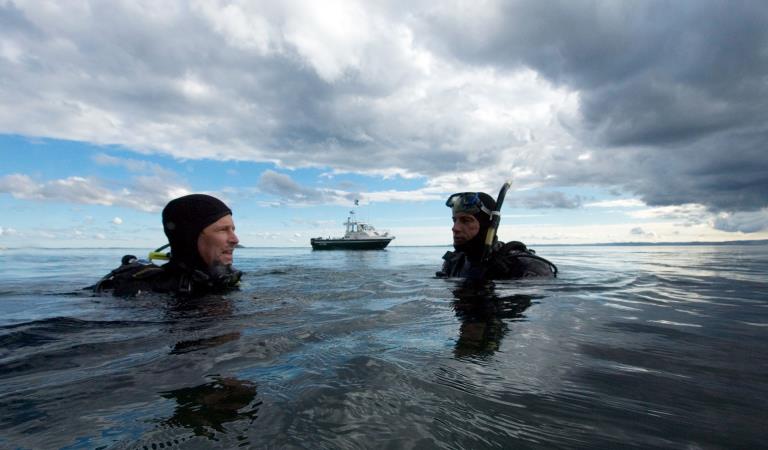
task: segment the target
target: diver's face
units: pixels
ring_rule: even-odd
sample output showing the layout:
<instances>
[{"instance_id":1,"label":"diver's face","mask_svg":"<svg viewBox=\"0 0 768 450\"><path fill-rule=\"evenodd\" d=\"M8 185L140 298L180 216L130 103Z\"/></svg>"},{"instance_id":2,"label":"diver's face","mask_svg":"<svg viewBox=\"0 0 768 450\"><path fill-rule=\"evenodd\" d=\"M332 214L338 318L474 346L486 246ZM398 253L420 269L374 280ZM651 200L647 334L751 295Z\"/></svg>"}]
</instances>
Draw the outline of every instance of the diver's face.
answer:
<instances>
[{"instance_id":1,"label":"diver's face","mask_svg":"<svg viewBox=\"0 0 768 450\"><path fill-rule=\"evenodd\" d=\"M454 245L461 245L473 239L478 233L480 229L480 223L473 215L465 213L457 212L453 214L453 225L452 229L453 235L453 241Z\"/></svg>"},{"instance_id":2,"label":"diver's face","mask_svg":"<svg viewBox=\"0 0 768 450\"><path fill-rule=\"evenodd\" d=\"M200 233L197 244L199 253L202 259L208 267L212 267L217 264L230 265L233 263L233 252L239 240L235 233L235 226L231 215L227 215L207 227Z\"/></svg>"}]
</instances>

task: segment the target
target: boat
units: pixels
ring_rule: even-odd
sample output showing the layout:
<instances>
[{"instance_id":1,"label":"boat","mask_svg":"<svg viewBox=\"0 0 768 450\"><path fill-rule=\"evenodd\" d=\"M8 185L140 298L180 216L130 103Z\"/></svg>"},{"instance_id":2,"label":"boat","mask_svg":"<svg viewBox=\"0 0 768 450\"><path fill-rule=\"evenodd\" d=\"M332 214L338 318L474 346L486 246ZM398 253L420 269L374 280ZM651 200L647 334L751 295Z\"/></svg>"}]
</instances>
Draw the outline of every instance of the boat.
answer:
<instances>
[{"instance_id":1,"label":"boat","mask_svg":"<svg viewBox=\"0 0 768 450\"><path fill-rule=\"evenodd\" d=\"M378 250L383 249L396 237L386 232L379 232L371 224L358 221L354 219L355 213L353 209L344 224L347 228L344 237L331 238L331 237L326 238L318 237L309 239L313 250Z\"/></svg>"}]
</instances>

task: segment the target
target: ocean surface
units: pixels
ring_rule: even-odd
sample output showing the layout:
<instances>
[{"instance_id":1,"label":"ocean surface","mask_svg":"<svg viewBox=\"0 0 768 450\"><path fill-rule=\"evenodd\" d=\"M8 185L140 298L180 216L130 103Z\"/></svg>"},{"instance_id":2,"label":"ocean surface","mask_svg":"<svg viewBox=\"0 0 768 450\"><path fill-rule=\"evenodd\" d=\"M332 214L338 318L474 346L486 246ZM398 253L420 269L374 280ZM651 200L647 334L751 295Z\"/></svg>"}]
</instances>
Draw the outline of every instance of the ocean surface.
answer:
<instances>
[{"instance_id":1,"label":"ocean surface","mask_svg":"<svg viewBox=\"0 0 768 450\"><path fill-rule=\"evenodd\" d=\"M498 282L483 289L464 289L458 281L433 278L446 247L391 247L382 251L315 251L308 248L238 249L235 265L246 273L240 291L184 303L156 295L127 299L99 296L81 290L118 265L123 253L144 255L148 249L51 250L39 249L0 250L0 449L185 448L415 448L638 448L711 449L766 448L768 442L768 245L630 246L539 247L538 253L559 265L558 279Z\"/></svg>"}]
</instances>

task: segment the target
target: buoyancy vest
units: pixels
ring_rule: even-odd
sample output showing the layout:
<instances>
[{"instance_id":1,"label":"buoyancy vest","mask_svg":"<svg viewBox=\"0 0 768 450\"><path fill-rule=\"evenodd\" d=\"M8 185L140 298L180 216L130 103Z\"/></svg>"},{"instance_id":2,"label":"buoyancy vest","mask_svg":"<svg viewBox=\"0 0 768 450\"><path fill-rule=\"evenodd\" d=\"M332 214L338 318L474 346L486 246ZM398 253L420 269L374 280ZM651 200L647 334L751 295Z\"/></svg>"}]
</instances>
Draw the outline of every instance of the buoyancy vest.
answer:
<instances>
[{"instance_id":1,"label":"buoyancy vest","mask_svg":"<svg viewBox=\"0 0 768 450\"><path fill-rule=\"evenodd\" d=\"M98 293L111 290L115 296L133 296L146 292L169 293L186 296L202 295L212 292L217 292L238 287L242 272L230 268L221 276L214 278L202 271L186 269L183 265L175 264L173 261L161 266L146 261L138 260L134 255L126 255L122 258L121 265L106 275L94 285L88 288Z\"/></svg>"},{"instance_id":2,"label":"buoyancy vest","mask_svg":"<svg viewBox=\"0 0 768 450\"><path fill-rule=\"evenodd\" d=\"M557 267L546 259L535 254L534 250L527 248L522 242L512 241L508 243L498 242L493 247L492 254L487 264L486 276L490 279L512 279L534 277L556 277L558 272ZM436 277L465 277L469 273L473 263L464 252L453 252L449 251L443 256L444 262L441 270L436 273Z\"/></svg>"}]
</instances>

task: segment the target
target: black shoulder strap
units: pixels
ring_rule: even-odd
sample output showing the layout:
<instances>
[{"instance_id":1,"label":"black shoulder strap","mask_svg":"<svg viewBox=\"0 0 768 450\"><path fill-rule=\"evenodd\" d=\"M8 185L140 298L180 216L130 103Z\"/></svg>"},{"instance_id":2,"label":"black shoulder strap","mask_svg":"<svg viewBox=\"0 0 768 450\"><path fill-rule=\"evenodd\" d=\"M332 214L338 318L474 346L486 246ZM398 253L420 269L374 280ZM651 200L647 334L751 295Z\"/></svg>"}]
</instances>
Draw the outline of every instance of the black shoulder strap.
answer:
<instances>
[{"instance_id":1,"label":"black shoulder strap","mask_svg":"<svg viewBox=\"0 0 768 450\"><path fill-rule=\"evenodd\" d=\"M505 244L496 252L495 252L498 257L494 258L494 263L500 271L505 272L510 269L510 265L514 262L509 258L527 258L540 261L546 264L550 269L554 277L557 277L558 269L556 265L543 257L536 255L534 250L529 248L521 242L517 241L512 241Z\"/></svg>"},{"instance_id":2,"label":"black shoulder strap","mask_svg":"<svg viewBox=\"0 0 768 450\"><path fill-rule=\"evenodd\" d=\"M125 255L122 259L122 264L103 277L92 288L96 293L101 292L107 289L111 289L119 285L132 280L148 280L162 273L164 269L154 264L141 262L131 255Z\"/></svg>"}]
</instances>

